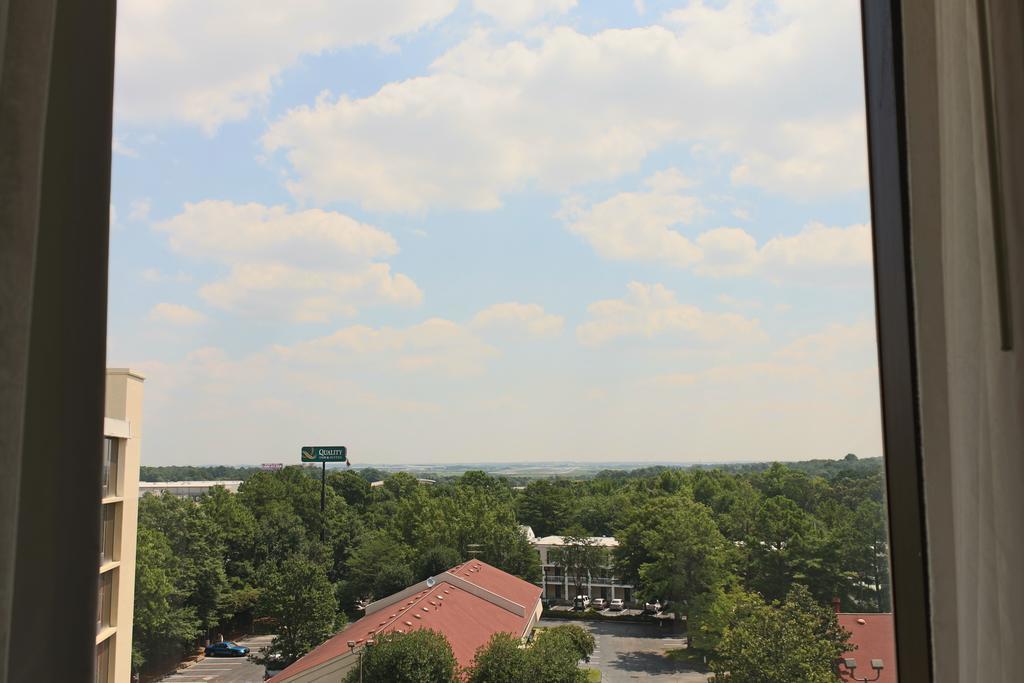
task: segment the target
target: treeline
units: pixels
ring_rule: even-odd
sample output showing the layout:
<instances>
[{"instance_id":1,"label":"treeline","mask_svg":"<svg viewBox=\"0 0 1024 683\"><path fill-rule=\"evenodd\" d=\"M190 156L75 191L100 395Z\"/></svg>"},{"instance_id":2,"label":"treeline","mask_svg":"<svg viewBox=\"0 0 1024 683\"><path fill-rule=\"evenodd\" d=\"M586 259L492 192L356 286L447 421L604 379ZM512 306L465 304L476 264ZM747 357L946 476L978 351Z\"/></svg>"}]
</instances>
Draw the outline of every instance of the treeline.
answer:
<instances>
[{"instance_id":1,"label":"treeline","mask_svg":"<svg viewBox=\"0 0 1024 683\"><path fill-rule=\"evenodd\" d=\"M255 473L260 471L260 467L248 466L148 466L142 465L140 469L140 481L149 482L194 481L234 481L247 479Z\"/></svg>"}]
</instances>

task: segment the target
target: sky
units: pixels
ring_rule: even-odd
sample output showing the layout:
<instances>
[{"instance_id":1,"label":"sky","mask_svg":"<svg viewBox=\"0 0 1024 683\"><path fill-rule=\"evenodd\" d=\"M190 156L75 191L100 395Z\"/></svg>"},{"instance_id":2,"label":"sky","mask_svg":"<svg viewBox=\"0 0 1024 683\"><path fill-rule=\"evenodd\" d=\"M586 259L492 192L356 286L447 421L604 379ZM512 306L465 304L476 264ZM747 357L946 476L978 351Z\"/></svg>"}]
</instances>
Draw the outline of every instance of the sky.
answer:
<instances>
[{"instance_id":1,"label":"sky","mask_svg":"<svg viewBox=\"0 0 1024 683\"><path fill-rule=\"evenodd\" d=\"M297 462L301 445L347 445L353 464L551 461L727 462L881 455L859 15L857 1L301 0L279 3L232 0L125 0L118 2L108 364L145 373L143 462L150 465Z\"/></svg>"}]
</instances>

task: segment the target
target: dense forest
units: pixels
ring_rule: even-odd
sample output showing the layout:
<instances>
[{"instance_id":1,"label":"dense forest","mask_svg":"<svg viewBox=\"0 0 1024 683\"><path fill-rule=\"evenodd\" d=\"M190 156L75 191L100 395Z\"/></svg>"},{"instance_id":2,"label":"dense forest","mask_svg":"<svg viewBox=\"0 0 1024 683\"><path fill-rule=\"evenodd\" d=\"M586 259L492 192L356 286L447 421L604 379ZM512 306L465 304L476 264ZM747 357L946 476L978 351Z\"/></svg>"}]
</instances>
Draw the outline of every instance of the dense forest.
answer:
<instances>
[{"instance_id":1,"label":"dense forest","mask_svg":"<svg viewBox=\"0 0 1024 683\"><path fill-rule=\"evenodd\" d=\"M536 534L613 535L621 542L611 558L620 577L637 584L639 596L672 601L678 614L688 618L693 645L724 661L731 648L749 655L737 618L764 629L773 614L821 608L838 596L846 611L887 611L889 606L881 460L849 457L845 460L721 468L650 468L640 471L607 471L586 479L536 479L522 487L513 481L473 471L426 486L410 474L355 470L328 471L325 515L321 519L319 470L292 466L276 472L249 471L236 495L218 487L197 502L168 495L144 497L140 503L134 658L138 664L178 655L204 637L265 627L279 634L273 650L290 659L300 656L359 614L359 604L389 594L474 556L528 580L540 580L539 559L520 525L530 525ZM828 633L827 609L808 621ZM838 639L828 635L822 653L834 652ZM189 467L183 478L213 478ZM383 486L369 486L380 476Z\"/></svg>"}]
</instances>

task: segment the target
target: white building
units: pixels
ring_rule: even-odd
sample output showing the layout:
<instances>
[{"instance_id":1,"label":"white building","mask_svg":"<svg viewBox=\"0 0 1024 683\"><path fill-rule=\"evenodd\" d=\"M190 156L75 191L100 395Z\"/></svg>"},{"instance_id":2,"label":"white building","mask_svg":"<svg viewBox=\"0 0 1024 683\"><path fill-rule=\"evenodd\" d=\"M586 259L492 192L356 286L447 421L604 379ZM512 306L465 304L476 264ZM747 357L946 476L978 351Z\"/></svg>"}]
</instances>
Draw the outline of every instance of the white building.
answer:
<instances>
[{"instance_id":1,"label":"white building","mask_svg":"<svg viewBox=\"0 0 1024 683\"><path fill-rule=\"evenodd\" d=\"M549 555L549 550L566 546L563 536L552 535L538 538L532 538L531 541L538 550L542 567L542 578L540 584L543 590L542 597L552 600L570 600L574 599L575 582L564 569L553 562ZM589 537L591 542L607 549L609 556L609 563L601 574L589 575L583 583L585 587L585 593L593 598L600 597L610 601L615 598L620 598L630 604L633 600L634 586L623 582L614 576L610 564L612 550L619 545L615 537Z\"/></svg>"},{"instance_id":2,"label":"white building","mask_svg":"<svg viewBox=\"0 0 1024 683\"><path fill-rule=\"evenodd\" d=\"M221 486L233 493L237 492L242 482L241 480L231 480L229 481L185 481L163 482L140 482L139 487L140 495L169 493L175 496L180 497L195 499L207 493L215 486Z\"/></svg>"}]
</instances>

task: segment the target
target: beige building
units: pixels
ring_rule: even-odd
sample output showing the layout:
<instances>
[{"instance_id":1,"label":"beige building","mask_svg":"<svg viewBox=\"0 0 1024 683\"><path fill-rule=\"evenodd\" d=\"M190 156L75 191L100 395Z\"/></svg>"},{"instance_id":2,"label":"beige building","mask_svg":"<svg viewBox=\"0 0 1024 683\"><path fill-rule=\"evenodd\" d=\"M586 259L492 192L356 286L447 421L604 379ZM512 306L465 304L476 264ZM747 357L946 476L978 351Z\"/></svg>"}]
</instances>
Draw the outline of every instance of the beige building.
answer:
<instances>
[{"instance_id":1,"label":"beige building","mask_svg":"<svg viewBox=\"0 0 1024 683\"><path fill-rule=\"evenodd\" d=\"M557 601L572 601L575 596L575 580L548 555L551 550L564 547L566 543L562 536L535 537L531 528L526 535L539 553L542 567L542 577L539 583L543 590L543 596L547 599ZM590 537L591 544L605 548L609 555L609 563L600 574L588 575L582 583L586 594L592 598L600 597L608 601L620 597L627 605L634 601L634 586L621 580L615 576L610 565L610 553L619 545L615 537Z\"/></svg>"},{"instance_id":2,"label":"beige building","mask_svg":"<svg viewBox=\"0 0 1024 683\"><path fill-rule=\"evenodd\" d=\"M101 500L101 543L99 570L96 648L96 683L128 683L131 678L131 655L140 458L142 426L143 375L128 369L107 369L104 430L103 473Z\"/></svg>"}]
</instances>

